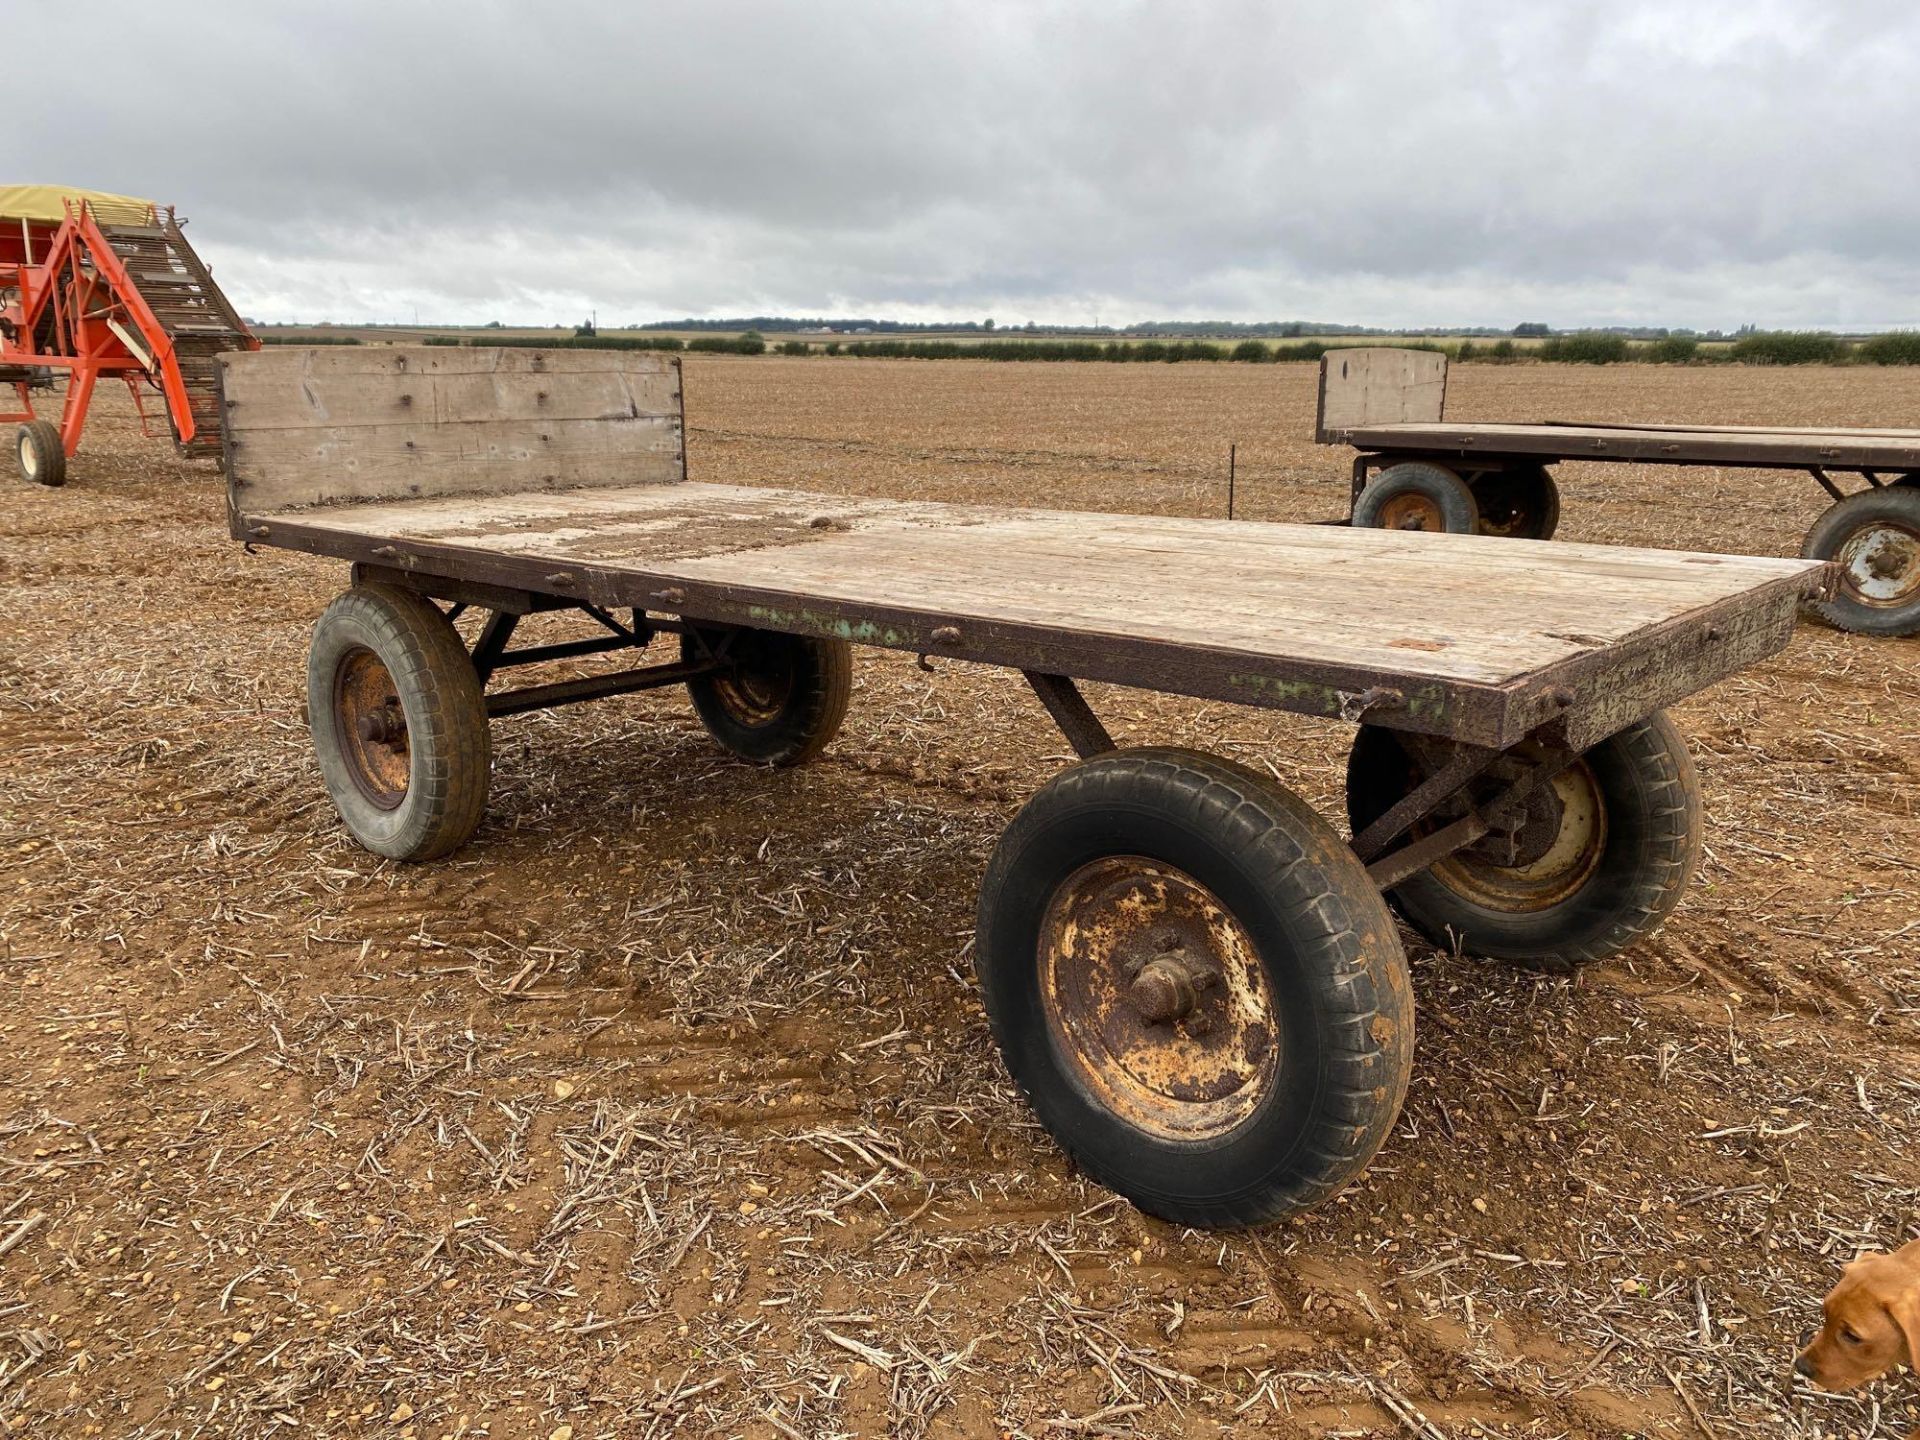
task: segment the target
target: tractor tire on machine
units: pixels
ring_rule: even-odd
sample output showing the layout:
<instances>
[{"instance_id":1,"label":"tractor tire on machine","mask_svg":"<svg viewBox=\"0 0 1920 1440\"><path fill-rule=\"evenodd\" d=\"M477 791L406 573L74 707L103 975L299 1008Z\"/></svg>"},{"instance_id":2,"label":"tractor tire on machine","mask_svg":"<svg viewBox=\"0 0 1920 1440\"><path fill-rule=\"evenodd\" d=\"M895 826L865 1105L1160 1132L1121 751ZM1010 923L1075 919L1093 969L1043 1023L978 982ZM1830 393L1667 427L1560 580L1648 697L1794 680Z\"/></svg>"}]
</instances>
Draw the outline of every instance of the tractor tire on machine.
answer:
<instances>
[{"instance_id":1,"label":"tractor tire on machine","mask_svg":"<svg viewBox=\"0 0 1920 1440\"><path fill-rule=\"evenodd\" d=\"M1472 489L1451 469L1424 461L1406 461L1389 466L1368 483L1354 502L1350 524L1354 527L1424 532L1475 534L1480 526L1480 510Z\"/></svg>"},{"instance_id":2,"label":"tractor tire on machine","mask_svg":"<svg viewBox=\"0 0 1920 1440\"><path fill-rule=\"evenodd\" d=\"M1831 505L1807 534L1802 557L1838 562L1839 585L1832 599L1811 601L1808 607L1827 622L1845 631L1878 636L1920 635L1920 475L1910 475L1890 486L1855 493Z\"/></svg>"},{"instance_id":3,"label":"tractor tire on machine","mask_svg":"<svg viewBox=\"0 0 1920 1440\"><path fill-rule=\"evenodd\" d=\"M16 461L23 476L27 481L51 487L65 484L67 460L59 429L49 421L36 419L20 425L16 439Z\"/></svg>"},{"instance_id":4,"label":"tractor tire on machine","mask_svg":"<svg viewBox=\"0 0 1920 1440\"><path fill-rule=\"evenodd\" d=\"M1404 1100L1413 1054L1414 1009L1405 953L1382 899L1355 855L1303 801L1265 777L1214 756L1170 748L1136 748L1097 755L1055 776L1017 815L995 849L980 889L976 966L991 1027L1011 1073L1050 1132L1088 1174L1146 1211L1179 1224L1212 1227L1258 1224L1323 1201L1360 1173L1386 1139Z\"/></svg>"}]
</instances>

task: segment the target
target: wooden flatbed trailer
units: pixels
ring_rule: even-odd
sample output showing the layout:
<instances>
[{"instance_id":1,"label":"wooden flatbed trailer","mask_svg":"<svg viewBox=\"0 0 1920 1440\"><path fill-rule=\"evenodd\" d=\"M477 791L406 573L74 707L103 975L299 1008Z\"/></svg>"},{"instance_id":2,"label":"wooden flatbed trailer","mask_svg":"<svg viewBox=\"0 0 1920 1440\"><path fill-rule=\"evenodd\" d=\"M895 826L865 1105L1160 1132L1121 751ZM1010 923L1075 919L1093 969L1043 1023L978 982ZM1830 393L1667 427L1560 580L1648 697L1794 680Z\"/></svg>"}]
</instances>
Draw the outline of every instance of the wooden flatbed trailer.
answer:
<instances>
[{"instance_id":1,"label":"wooden flatbed trailer","mask_svg":"<svg viewBox=\"0 0 1920 1440\"><path fill-rule=\"evenodd\" d=\"M1814 605L1821 617L1844 630L1880 635L1920 634L1920 429L1806 429L1673 424L1465 423L1444 421L1448 358L1440 353L1365 347L1328 352L1321 364L1316 441L1355 447L1349 523L1358 526L1548 539L1558 523L1560 500L1549 466L1564 460L1806 471L1833 499L1806 536L1802 555L1838 564L1835 595ZM1846 494L1834 477L1858 475L1866 487Z\"/></svg>"},{"instance_id":2,"label":"wooden flatbed trailer","mask_svg":"<svg viewBox=\"0 0 1920 1440\"><path fill-rule=\"evenodd\" d=\"M353 584L318 620L309 656L308 715L321 773L350 834L371 851L406 861L444 856L474 834L487 800L491 719L641 689L684 685L713 740L751 763L794 765L827 745L848 705L855 643L1018 668L1081 758L1034 795L1007 829L982 880L975 957L987 1009L1007 1064L1047 1126L1089 1173L1152 1212L1195 1226L1255 1223L1322 1200L1364 1168L1395 1122L1411 1068L1413 1012L1406 958L1384 896L1425 935L1487 955L1561 969L1603 958L1651 931L1679 900L1700 846L1700 803L1685 746L1661 708L1785 645L1801 602L1828 582L1820 563L1327 528L888 502L687 481L678 359L615 352L366 348L223 356L222 407L234 538L349 560ZM1359 723L1348 774L1349 840L1269 777L1197 751L1116 747L1074 681L1094 679ZM508 688L491 684L517 665L648 647L665 638L668 655L624 670ZM515 649L520 616L575 611L591 634Z\"/></svg>"}]
</instances>

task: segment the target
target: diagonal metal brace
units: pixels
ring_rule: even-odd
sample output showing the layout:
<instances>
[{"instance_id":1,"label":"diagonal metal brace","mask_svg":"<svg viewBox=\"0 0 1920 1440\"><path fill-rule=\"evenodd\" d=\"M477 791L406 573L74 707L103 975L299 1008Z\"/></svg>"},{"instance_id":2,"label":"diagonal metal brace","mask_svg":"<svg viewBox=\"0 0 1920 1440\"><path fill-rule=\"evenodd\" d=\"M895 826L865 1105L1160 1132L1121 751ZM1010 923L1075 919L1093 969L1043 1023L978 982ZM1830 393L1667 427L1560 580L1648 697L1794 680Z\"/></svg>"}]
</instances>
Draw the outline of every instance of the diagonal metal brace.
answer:
<instances>
[{"instance_id":1,"label":"diagonal metal brace","mask_svg":"<svg viewBox=\"0 0 1920 1440\"><path fill-rule=\"evenodd\" d=\"M1481 841L1540 785L1546 784L1581 757L1565 749L1551 752L1546 759L1528 764L1521 774L1480 807L1469 806L1465 815L1389 853L1381 853L1405 830L1450 798L1506 752L1475 749L1456 751L1447 763L1353 840L1352 846L1378 888L1388 890L1447 856ZM1419 813L1402 818L1419 801ZM1389 833L1389 823L1398 827ZM1424 797L1431 787L1433 796Z\"/></svg>"},{"instance_id":2,"label":"diagonal metal brace","mask_svg":"<svg viewBox=\"0 0 1920 1440\"><path fill-rule=\"evenodd\" d=\"M1455 748L1447 761L1382 815L1353 838L1351 848L1364 863L1378 858L1389 844L1443 803L1498 760L1504 752L1494 749L1463 745Z\"/></svg>"},{"instance_id":3,"label":"diagonal metal brace","mask_svg":"<svg viewBox=\"0 0 1920 1440\"><path fill-rule=\"evenodd\" d=\"M1389 890L1455 852L1479 841L1490 830L1486 820L1476 811L1470 811L1466 816L1367 865L1368 878L1382 891Z\"/></svg>"},{"instance_id":4,"label":"diagonal metal brace","mask_svg":"<svg viewBox=\"0 0 1920 1440\"><path fill-rule=\"evenodd\" d=\"M1085 759L1115 750L1116 745L1071 678L1043 672L1023 671L1024 676L1047 711L1080 758Z\"/></svg>"}]
</instances>

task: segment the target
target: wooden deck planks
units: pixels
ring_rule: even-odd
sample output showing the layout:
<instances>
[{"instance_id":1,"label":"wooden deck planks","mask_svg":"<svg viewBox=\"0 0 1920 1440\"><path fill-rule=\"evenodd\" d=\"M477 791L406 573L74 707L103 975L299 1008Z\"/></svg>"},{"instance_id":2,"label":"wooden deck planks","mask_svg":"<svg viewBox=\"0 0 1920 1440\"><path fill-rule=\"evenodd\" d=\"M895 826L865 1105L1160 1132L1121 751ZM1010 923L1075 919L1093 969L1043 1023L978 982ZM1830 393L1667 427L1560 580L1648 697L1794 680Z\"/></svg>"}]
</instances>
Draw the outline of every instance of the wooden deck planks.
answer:
<instances>
[{"instance_id":1,"label":"wooden deck planks","mask_svg":"<svg viewBox=\"0 0 1920 1440\"><path fill-rule=\"evenodd\" d=\"M897 503L748 488L689 484L328 507L300 513L300 523L360 539L593 566L859 606L1054 629L1083 636L1126 635L1167 643L1489 685L1504 684L1765 586L1804 581L1820 568L1807 562L1321 527Z\"/></svg>"}]
</instances>

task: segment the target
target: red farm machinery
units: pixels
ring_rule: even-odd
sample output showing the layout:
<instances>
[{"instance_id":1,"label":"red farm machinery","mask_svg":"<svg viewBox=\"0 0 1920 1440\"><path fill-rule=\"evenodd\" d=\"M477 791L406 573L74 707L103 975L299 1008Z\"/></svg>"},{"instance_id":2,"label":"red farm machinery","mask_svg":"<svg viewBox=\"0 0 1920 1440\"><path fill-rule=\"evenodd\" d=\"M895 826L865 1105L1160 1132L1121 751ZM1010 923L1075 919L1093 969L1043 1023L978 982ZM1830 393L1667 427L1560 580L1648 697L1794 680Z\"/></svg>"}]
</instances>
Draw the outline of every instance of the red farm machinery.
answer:
<instances>
[{"instance_id":1,"label":"red farm machinery","mask_svg":"<svg viewBox=\"0 0 1920 1440\"><path fill-rule=\"evenodd\" d=\"M259 349L260 344L214 282L208 269L188 244L172 211L129 197L47 186L0 186L0 408L0 423L19 423L15 454L24 477L45 485L63 484L68 460L79 445L93 393L101 377L119 377L131 391L145 433L151 434L147 392L159 392L179 451L190 456L215 456L220 449L214 357L224 351ZM59 371L67 372L58 423L35 414L34 393L54 394Z\"/></svg>"}]
</instances>

